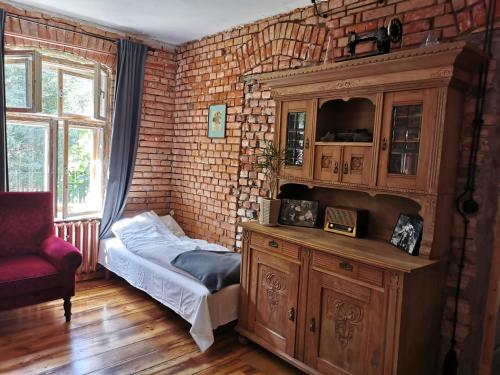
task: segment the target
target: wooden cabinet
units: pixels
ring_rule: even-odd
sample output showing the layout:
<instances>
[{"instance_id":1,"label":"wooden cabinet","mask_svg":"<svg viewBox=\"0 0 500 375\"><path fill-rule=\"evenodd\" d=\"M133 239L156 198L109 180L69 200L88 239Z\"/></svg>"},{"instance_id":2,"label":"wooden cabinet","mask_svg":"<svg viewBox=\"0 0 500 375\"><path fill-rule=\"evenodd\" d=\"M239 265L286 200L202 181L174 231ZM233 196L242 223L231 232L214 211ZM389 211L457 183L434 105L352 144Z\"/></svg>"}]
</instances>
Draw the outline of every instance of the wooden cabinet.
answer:
<instances>
[{"instance_id":1,"label":"wooden cabinet","mask_svg":"<svg viewBox=\"0 0 500 375\"><path fill-rule=\"evenodd\" d=\"M313 146L312 142L313 126L315 122L315 100L300 100L298 101L288 101L283 103L281 107L280 142L280 148L285 151L285 161L282 174L285 176L308 178L312 178L312 157Z\"/></svg>"},{"instance_id":2,"label":"wooden cabinet","mask_svg":"<svg viewBox=\"0 0 500 375\"><path fill-rule=\"evenodd\" d=\"M439 338L438 324L441 311L441 292L443 263L406 255L385 242L364 239L364 246L375 249L370 253L357 246L358 239L342 237L318 229L289 227L264 227L255 222L244 223L240 311L247 312L241 315L236 330L309 374L431 374L435 364L434 356Z\"/></svg>"},{"instance_id":3,"label":"wooden cabinet","mask_svg":"<svg viewBox=\"0 0 500 375\"><path fill-rule=\"evenodd\" d=\"M385 55L290 71L265 73L258 76L258 81L270 87L277 106L279 121L275 135L276 142L288 151L287 161L280 183L307 182L308 186L332 186L348 190L354 185L375 194L388 192L433 194L438 192L438 175L455 177L457 162L457 147L443 147L448 140L456 140L455 134L460 134L464 88L472 84L475 71L484 57L477 50L462 43L449 43L430 48L395 52ZM450 189L441 184L439 188L448 193Z\"/></svg>"},{"instance_id":4,"label":"wooden cabinet","mask_svg":"<svg viewBox=\"0 0 500 375\"><path fill-rule=\"evenodd\" d=\"M485 58L481 52L463 42L457 42L316 66L261 74L254 78L269 89L277 105L275 141L286 153L286 162L279 179L279 198L317 200L320 207L335 206L369 210L367 238L347 238L317 229L286 227L267 228L254 223L243 223L244 230L240 308L238 331L308 373L343 374L434 374L443 303L444 263L449 249L463 112L464 92L473 85L475 72ZM413 257L388 243L400 213L421 217L423 224L418 256ZM279 296L280 305L272 308L270 302Z\"/></svg>"}]
</instances>

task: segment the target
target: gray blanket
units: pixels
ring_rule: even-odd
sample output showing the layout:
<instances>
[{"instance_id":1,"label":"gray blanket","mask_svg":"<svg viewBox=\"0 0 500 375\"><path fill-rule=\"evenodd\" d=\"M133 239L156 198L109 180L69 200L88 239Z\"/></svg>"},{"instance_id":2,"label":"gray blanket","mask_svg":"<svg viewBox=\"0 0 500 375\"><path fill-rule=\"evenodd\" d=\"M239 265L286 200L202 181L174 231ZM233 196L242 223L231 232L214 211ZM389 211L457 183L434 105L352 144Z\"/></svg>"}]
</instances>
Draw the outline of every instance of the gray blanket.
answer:
<instances>
[{"instance_id":1,"label":"gray blanket","mask_svg":"<svg viewBox=\"0 0 500 375\"><path fill-rule=\"evenodd\" d=\"M240 281L240 272L241 254L233 252L225 252L202 250L192 250L180 254L171 261L172 265L190 274L204 284L211 293L213 293L231 284L238 284Z\"/></svg>"}]
</instances>

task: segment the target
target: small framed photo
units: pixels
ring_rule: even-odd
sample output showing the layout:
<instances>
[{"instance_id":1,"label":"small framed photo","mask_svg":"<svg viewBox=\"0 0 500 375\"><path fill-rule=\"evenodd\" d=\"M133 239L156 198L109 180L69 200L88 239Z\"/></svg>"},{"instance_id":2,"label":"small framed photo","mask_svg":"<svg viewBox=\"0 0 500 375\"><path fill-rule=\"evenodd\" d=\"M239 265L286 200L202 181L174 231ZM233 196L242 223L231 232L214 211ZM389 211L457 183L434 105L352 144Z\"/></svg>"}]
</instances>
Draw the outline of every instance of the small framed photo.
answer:
<instances>
[{"instance_id":1,"label":"small framed photo","mask_svg":"<svg viewBox=\"0 0 500 375\"><path fill-rule=\"evenodd\" d=\"M208 138L225 138L226 118L226 104L221 104L217 105L209 105L208 128Z\"/></svg>"},{"instance_id":2,"label":"small framed photo","mask_svg":"<svg viewBox=\"0 0 500 375\"><path fill-rule=\"evenodd\" d=\"M318 218L318 209L319 205L317 201L298 200L290 199L282 199L281 203L280 216L279 220L280 224L296 226L311 227L316 227Z\"/></svg>"},{"instance_id":3,"label":"small framed photo","mask_svg":"<svg viewBox=\"0 0 500 375\"><path fill-rule=\"evenodd\" d=\"M418 255L418 253L423 227L423 221L421 218L414 216L409 216L401 213L393 232L390 242L393 245L405 251L411 255Z\"/></svg>"}]
</instances>

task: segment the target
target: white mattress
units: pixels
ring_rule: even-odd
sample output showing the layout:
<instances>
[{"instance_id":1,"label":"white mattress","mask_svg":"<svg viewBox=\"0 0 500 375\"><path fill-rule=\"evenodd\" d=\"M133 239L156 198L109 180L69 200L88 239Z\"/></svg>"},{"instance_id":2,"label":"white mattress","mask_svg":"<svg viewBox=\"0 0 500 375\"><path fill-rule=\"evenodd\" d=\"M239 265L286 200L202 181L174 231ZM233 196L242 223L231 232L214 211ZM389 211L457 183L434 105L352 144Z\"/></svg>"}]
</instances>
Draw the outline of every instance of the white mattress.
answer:
<instances>
[{"instance_id":1,"label":"white mattress","mask_svg":"<svg viewBox=\"0 0 500 375\"><path fill-rule=\"evenodd\" d=\"M219 326L230 322L238 318L238 306L239 284L231 285L215 293L211 294L203 284L191 277L180 273L171 268L164 268L141 257L127 250L118 238L113 237L101 241L98 262L108 269L126 280L133 286L145 292L178 314L192 325L190 333L200 350L204 351L212 345L214 341L213 330Z\"/></svg>"}]
</instances>

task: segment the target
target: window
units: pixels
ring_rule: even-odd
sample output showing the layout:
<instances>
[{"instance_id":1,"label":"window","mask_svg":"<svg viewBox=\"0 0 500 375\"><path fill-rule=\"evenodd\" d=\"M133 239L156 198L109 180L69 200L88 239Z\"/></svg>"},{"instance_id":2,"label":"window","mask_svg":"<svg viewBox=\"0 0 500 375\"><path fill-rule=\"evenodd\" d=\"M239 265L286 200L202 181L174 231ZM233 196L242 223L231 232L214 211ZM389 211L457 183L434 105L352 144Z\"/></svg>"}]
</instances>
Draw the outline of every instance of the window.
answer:
<instances>
[{"instance_id":1,"label":"window","mask_svg":"<svg viewBox=\"0 0 500 375\"><path fill-rule=\"evenodd\" d=\"M27 52L14 55L7 53L5 57L5 78L6 104L7 108L25 111L33 110L33 96L34 92L33 88L34 78L34 59L32 53Z\"/></svg>"},{"instance_id":2,"label":"window","mask_svg":"<svg viewBox=\"0 0 500 375\"><path fill-rule=\"evenodd\" d=\"M12 191L44 191L49 190L49 155L50 149L49 138L49 124L41 122L39 123L33 122L29 123L17 121L7 121L7 137L9 189Z\"/></svg>"},{"instance_id":3,"label":"window","mask_svg":"<svg viewBox=\"0 0 500 375\"><path fill-rule=\"evenodd\" d=\"M83 60L36 51L9 51L5 61L7 112L7 141L10 191L45 191L49 190L54 192L54 210L56 217L61 219L99 215L102 208L105 178L107 171L105 160L107 147L105 135L108 129L109 72L98 64Z\"/></svg>"}]
</instances>

